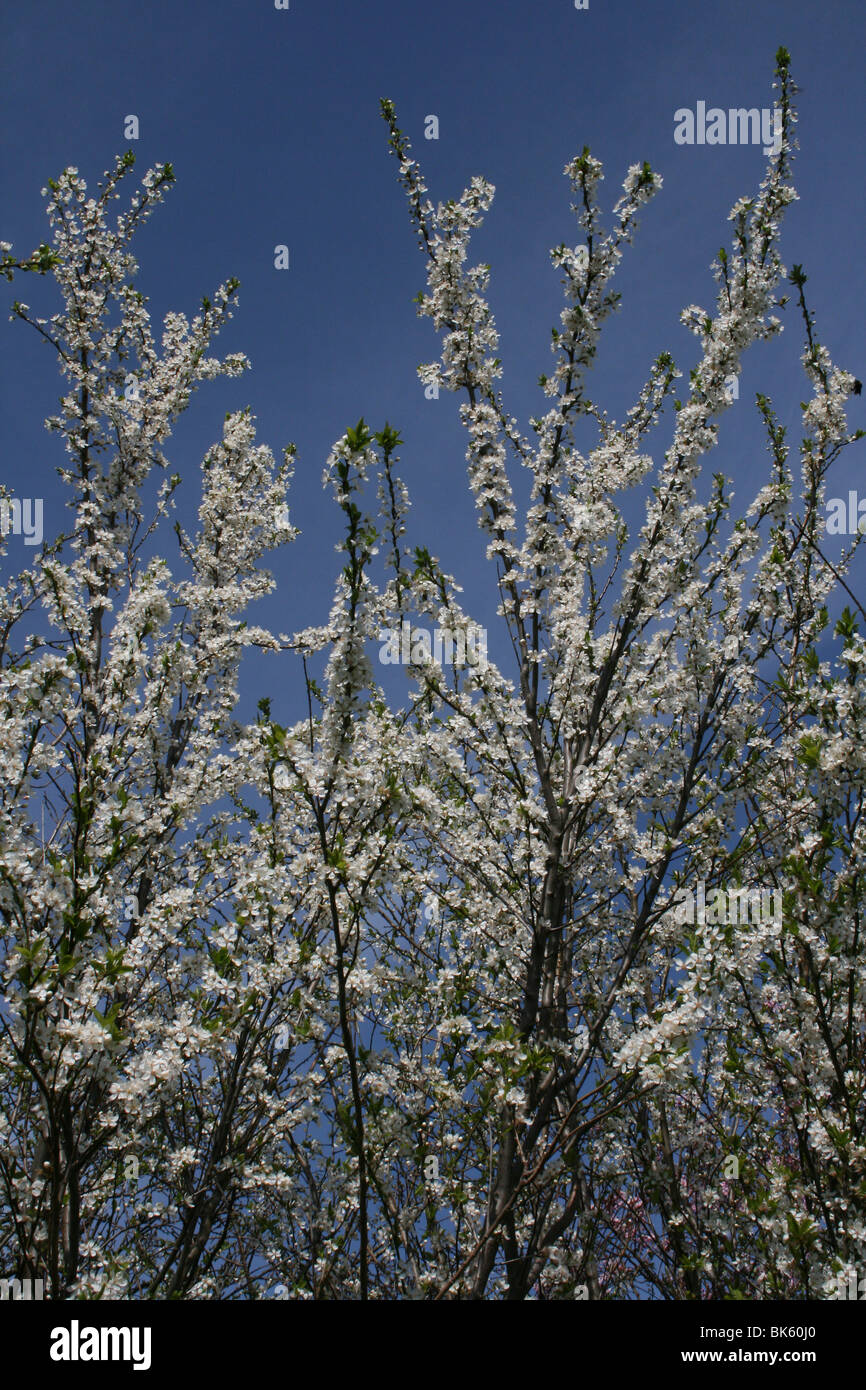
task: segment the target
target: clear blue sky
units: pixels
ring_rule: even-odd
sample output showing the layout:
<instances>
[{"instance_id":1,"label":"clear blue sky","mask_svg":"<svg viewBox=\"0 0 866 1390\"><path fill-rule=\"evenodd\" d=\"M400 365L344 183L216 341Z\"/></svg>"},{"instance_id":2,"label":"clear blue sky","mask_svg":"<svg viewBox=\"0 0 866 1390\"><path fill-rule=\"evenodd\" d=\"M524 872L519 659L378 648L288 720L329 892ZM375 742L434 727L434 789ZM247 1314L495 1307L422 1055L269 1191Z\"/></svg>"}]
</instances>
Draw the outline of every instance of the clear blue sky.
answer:
<instances>
[{"instance_id":1,"label":"clear blue sky","mask_svg":"<svg viewBox=\"0 0 866 1390\"><path fill-rule=\"evenodd\" d=\"M604 333L595 383L598 401L618 418L631 405L658 351L671 350L687 381L697 342L677 322L685 304L715 302L709 262L728 237L730 205L757 187L766 165L759 146L685 147L674 144L674 111L682 106L771 107L775 51L785 45L801 92L795 181L801 198L785 219L783 260L803 263L820 336L838 362L866 380L863 255L866 10L861 0L730 0L592 0L586 12L566 0L442 0L435 5L385 0L295 0L285 12L268 0L61 4L47 0L8 12L3 27L1 234L23 256L48 234L39 188L72 163L93 187L120 150L134 148L139 176L156 161L172 160L178 182L137 241L140 281L157 322L168 308L195 314L202 295L233 274L241 280L240 307L216 351L245 350L254 366L241 380L202 386L166 451L195 494L197 465L228 410L249 404L274 454L290 439L299 447L290 518L305 534L274 561L280 588L262 617L284 632L326 619L342 519L321 483L322 466L333 441L362 414L376 429L387 420L403 434L402 469L413 499L410 542L427 545L465 586L465 604L492 627L494 598L465 478L464 443L455 395L426 402L415 368L438 355L436 334L410 301L424 285L424 268L379 112L379 97L392 97L434 201L458 195L474 173L496 185L496 199L471 257L492 265L491 300L501 335L506 407L525 427L544 402L536 378L551 368L550 333L563 304L548 248L578 239L562 166L586 144L604 161L606 206L615 201L628 164L646 158L665 179L617 276L623 307ZM55 408L61 384L50 349L25 325L8 323L6 307L17 296L45 316L58 307L45 280L2 287L2 477L15 495L43 495L47 532L62 524L57 466L62 446L40 423ZM745 360L739 400L723 420L722 443L706 467L731 472L743 507L767 459L753 404L755 390L766 391L793 432L805 394L798 315L789 308L783 340L751 350ZM300 688L296 669L252 683L276 696L274 715L296 717ZM864 453L851 450L830 493L866 488ZM276 243L290 246L291 269L273 269ZM133 112L140 120L140 139L124 140L124 118ZM423 139L427 114L440 118L440 140ZM659 457L670 438L669 417L651 445ZM855 398L849 419L866 427L866 408Z\"/></svg>"}]
</instances>

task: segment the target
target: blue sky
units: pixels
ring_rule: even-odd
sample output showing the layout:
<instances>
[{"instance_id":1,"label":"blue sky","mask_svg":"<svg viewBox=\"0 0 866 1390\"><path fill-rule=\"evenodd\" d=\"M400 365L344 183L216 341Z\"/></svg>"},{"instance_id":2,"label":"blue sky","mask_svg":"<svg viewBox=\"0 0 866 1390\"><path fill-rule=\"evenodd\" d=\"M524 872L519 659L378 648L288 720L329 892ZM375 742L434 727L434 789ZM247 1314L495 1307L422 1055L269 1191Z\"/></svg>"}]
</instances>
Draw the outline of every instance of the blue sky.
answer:
<instances>
[{"instance_id":1,"label":"blue sky","mask_svg":"<svg viewBox=\"0 0 866 1390\"><path fill-rule=\"evenodd\" d=\"M241 280L239 309L215 350L246 352L254 365L240 380L202 386L166 450L194 505L199 462L229 410L249 405L276 457L290 439L299 446L290 519L304 534L273 559L279 589L260 616L283 632L324 621L331 603L342 517L320 482L332 442L362 415L377 429L387 420L404 436L400 467L413 499L409 541L428 546L463 585L465 606L492 628L495 596L468 488L457 396L426 401L415 368L436 357L438 338L410 301L425 285L425 271L379 111L379 98L392 97L434 201L457 196L475 173L495 183L496 199L470 256L491 263L491 302L501 336L505 405L523 425L544 406L536 378L551 369L550 334L563 304L548 248L578 239L562 166L586 144L605 163L604 203L612 206L629 163L647 158L664 180L616 277L623 305L603 334L594 386L596 400L617 418L631 406L657 352L671 350L687 381L697 342L678 322L685 304L714 305L710 261L729 236L728 211L737 198L756 189L766 166L760 146L677 146L673 113L683 106L768 107L777 46L791 52L800 119L794 178L801 200L787 213L782 246L784 264L803 263L819 334L836 361L866 380L863 247L866 11L861 0L734 0L721 6L700 0L595 0L582 12L569 0L442 0L434 5L382 0L293 0L285 12L268 0L60 4L18 7L5 19L0 234L22 256L48 235L40 187L72 163L93 187L119 151L133 147L139 176L156 161L171 160L178 181L136 242L140 281L157 323L168 308L195 314L202 296L233 274ZM6 307L18 296L46 316L58 307L49 282L29 278L3 289L0 382L4 438L2 478L13 494L44 497L46 533L61 526L60 442L42 427L61 390L51 350L25 325L8 323ZM753 403L756 389L770 394L796 449L800 399L805 398L799 317L790 307L783 339L748 352L737 401L723 419L720 446L705 467L730 472L744 507L768 460ZM274 717L300 715L300 672L294 662L252 685L275 696ZM828 494L866 493L863 447L845 455ZM659 459L670 438L670 412L650 445ZM290 247L290 270L273 268L277 243ZM124 140L124 118L138 115L140 139ZM423 138L426 115L439 117L439 141ZM855 397L849 422L866 427L866 407ZM32 558L19 544L6 566ZM491 657L504 650L491 632ZM864 601L861 563L855 589Z\"/></svg>"}]
</instances>

